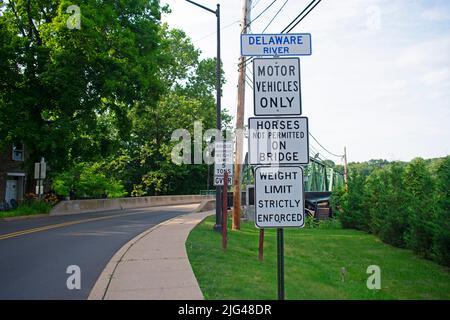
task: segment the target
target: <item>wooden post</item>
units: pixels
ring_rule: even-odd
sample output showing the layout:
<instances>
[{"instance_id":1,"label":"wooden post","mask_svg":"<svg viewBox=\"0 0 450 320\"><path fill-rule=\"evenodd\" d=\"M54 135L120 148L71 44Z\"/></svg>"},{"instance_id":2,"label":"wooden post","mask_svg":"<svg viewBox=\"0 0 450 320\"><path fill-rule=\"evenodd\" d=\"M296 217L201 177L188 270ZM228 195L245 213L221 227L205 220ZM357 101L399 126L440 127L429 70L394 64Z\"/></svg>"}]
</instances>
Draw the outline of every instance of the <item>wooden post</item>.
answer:
<instances>
[{"instance_id":1,"label":"wooden post","mask_svg":"<svg viewBox=\"0 0 450 320\"><path fill-rule=\"evenodd\" d=\"M228 172L225 172L224 175L223 195L222 196L223 200L222 215L223 213L222 226L222 244L223 250L227 250L227 216L228 198L227 194L228 186Z\"/></svg>"},{"instance_id":2,"label":"wooden post","mask_svg":"<svg viewBox=\"0 0 450 320\"><path fill-rule=\"evenodd\" d=\"M259 255L258 257L260 261L263 261L264 259L264 241L264 229L260 229L259 242Z\"/></svg>"},{"instance_id":3,"label":"wooden post","mask_svg":"<svg viewBox=\"0 0 450 320\"><path fill-rule=\"evenodd\" d=\"M246 69L245 60L242 55L239 60L239 72L238 85L237 106L236 129L236 140L234 173L233 207L233 217L232 230L240 230L241 202L241 179L243 144L244 112L245 114L245 85ZM247 33L247 24L249 23L250 19L251 4L252 0L243 0L243 5L241 23L241 33L243 34Z\"/></svg>"}]
</instances>

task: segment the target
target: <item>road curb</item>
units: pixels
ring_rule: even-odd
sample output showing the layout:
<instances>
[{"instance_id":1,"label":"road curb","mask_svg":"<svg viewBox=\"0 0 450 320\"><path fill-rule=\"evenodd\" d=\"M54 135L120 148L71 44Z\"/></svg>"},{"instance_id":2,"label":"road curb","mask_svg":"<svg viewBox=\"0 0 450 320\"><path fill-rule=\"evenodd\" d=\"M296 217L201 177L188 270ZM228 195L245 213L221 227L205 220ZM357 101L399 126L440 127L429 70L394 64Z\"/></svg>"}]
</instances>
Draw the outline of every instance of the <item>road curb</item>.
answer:
<instances>
[{"instance_id":1,"label":"road curb","mask_svg":"<svg viewBox=\"0 0 450 320\"><path fill-rule=\"evenodd\" d=\"M112 277L117 266L122 260L125 255L132 246L151 232L165 224L166 224L175 219L183 216L178 216L165 221L143 232L132 239L119 249L110 260L106 266L97 280L94 286L89 295L88 300L103 300L106 294Z\"/></svg>"},{"instance_id":2,"label":"road curb","mask_svg":"<svg viewBox=\"0 0 450 320\"><path fill-rule=\"evenodd\" d=\"M38 218L45 217L49 217L49 214L36 214L32 215L28 215L18 216L6 217L0 218L0 221L11 221L24 220Z\"/></svg>"},{"instance_id":3,"label":"road curb","mask_svg":"<svg viewBox=\"0 0 450 320\"><path fill-rule=\"evenodd\" d=\"M192 214L198 214L198 212L194 211L193 212L172 218L152 227L138 235L132 239L119 249L110 260L98 278L88 297L88 300L104 300L108 292L109 286L114 276L116 270L119 265L124 259L128 251L136 244L141 240L154 231L166 225L171 223L177 219L183 218ZM199 223L204 220L203 218Z\"/></svg>"}]
</instances>

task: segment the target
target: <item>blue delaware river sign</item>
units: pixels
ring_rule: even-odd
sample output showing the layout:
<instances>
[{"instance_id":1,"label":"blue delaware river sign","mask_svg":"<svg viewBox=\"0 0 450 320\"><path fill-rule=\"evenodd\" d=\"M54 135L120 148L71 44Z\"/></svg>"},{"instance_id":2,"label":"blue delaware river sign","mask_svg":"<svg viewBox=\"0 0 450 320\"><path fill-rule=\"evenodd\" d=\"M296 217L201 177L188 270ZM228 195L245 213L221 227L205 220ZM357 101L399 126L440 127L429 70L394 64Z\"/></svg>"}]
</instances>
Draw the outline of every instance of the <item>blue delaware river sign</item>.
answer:
<instances>
[{"instance_id":1,"label":"blue delaware river sign","mask_svg":"<svg viewBox=\"0 0 450 320\"><path fill-rule=\"evenodd\" d=\"M241 56L296 56L311 55L312 51L311 46L311 34L307 33L299 33L295 34L241 34Z\"/></svg>"}]
</instances>

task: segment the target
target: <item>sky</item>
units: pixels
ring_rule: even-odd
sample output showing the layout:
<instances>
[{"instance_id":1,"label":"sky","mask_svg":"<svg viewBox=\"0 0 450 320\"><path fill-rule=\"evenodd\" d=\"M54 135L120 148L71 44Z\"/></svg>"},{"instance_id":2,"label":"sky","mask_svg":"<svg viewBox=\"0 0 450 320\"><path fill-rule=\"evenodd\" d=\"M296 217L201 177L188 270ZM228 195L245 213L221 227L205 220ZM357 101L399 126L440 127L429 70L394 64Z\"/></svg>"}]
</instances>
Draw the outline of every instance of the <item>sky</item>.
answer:
<instances>
[{"instance_id":1,"label":"sky","mask_svg":"<svg viewBox=\"0 0 450 320\"><path fill-rule=\"evenodd\" d=\"M349 162L364 161L371 159L380 159L408 161L416 157L429 158L450 155L450 1L416 0L322 0L315 8L291 33L306 32L312 35L312 55L300 58L301 68L302 116L309 117L309 132L330 152L341 156L345 145ZM237 66L240 53L240 24L243 0L195 0L200 3L213 9L220 3L222 13L221 17L222 57L226 81L223 90L222 104L232 116L236 116L238 70ZM162 0L170 6L172 12L162 18L172 27L184 30L202 54L202 58L215 57L216 49L215 16L183 0ZM267 29L265 33L279 33L309 4L310 0L288 0L284 8ZM277 0L270 8L251 24L251 33L261 33L286 0ZM252 0L251 18L257 17L273 0ZM245 118L253 116L253 94L251 88L246 85ZM331 155L310 138L311 149L319 151L322 157L342 164L342 158Z\"/></svg>"}]
</instances>

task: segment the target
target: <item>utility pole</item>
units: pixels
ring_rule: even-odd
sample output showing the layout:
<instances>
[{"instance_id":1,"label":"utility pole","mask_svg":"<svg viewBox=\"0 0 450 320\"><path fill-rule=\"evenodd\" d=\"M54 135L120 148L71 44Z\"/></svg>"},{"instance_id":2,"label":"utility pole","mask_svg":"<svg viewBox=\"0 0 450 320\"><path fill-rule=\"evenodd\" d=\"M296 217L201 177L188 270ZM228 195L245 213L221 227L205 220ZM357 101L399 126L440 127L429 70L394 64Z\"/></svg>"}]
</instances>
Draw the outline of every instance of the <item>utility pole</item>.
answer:
<instances>
[{"instance_id":1,"label":"utility pole","mask_svg":"<svg viewBox=\"0 0 450 320\"><path fill-rule=\"evenodd\" d=\"M233 217L232 230L240 230L241 202L241 175L243 154L243 133L244 125L245 103L245 87L246 69L245 58L241 56L238 63L239 71L237 101L236 133L236 140L234 172L234 176L233 212ZM241 22L241 33L243 34L247 33L251 10L252 0L242 0L243 4Z\"/></svg>"},{"instance_id":2,"label":"utility pole","mask_svg":"<svg viewBox=\"0 0 450 320\"><path fill-rule=\"evenodd\" d=\"M348 191L348 167L347 160L346 147L344 147L344 179L346 191Z\"/></svg>"}]
</instances>

